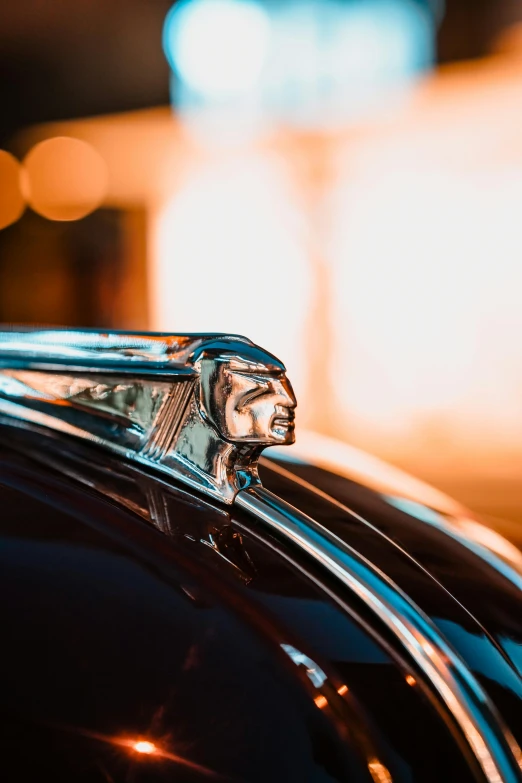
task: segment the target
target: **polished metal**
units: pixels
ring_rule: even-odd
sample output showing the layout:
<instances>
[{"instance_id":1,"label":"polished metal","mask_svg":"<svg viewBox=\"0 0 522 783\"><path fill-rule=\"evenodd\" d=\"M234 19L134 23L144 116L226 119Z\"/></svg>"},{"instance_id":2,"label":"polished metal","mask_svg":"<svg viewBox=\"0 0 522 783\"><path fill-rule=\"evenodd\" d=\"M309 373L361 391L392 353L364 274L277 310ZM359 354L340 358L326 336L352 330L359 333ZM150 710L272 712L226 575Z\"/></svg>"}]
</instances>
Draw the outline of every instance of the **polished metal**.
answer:
<instances>
[{"instance_id":1,"label":"polished metal","mask_svg":"<svg viewBox=\"0 0 522 783\"><path fill-rule=\"evenodd\" d=\"M451 715L467 741L488 783L513 783L522 780L522 755L518 746L475 677L429 619L393 582L339 538L312 519L264 488L252 487L238 493L235 503L268 526L275 533L296 545L310 556L362 601L399 642L402 648L425 676L428 683ZM342 605L344 600L333 592L333 596Z\"/></svg>"},{"instance_id":2,"label":"polished metal","mask_svg":"<svg viewBox=\"0 0 522 783\"><path fill-rule=\"evenodd\" d=\"M475 678L425 615L384 575L333 534L262 487L257 472L258 457L266 446L293 444L296 400L283 364L245 338L218 334L178 335L149 335L113 332L108 334L84 330L18 330L0 331L0 414L53 431L58 431L97 443L134 461L154 467L228 504L235 502L312 557L363 602L400 643L459 726L489 783L512 783L522 780L519 750Z\"/></svg>"},{"instance_id":3,"label":"polished metal","mask_svg":"<svg viewBox=\"0 0 522 783\"><path fill-rule=\"evenodd\" d=\"M0 413L39 426L89 440L134 460L155 467L208 494L231 504L239 489L259 484L257 460L264 447L294 443L294 411L297 403L283 363L244 337L215 334L174 335L113 332L107 334L86 330L17 330L0 331Z\"/></svg>"}]
</instances>

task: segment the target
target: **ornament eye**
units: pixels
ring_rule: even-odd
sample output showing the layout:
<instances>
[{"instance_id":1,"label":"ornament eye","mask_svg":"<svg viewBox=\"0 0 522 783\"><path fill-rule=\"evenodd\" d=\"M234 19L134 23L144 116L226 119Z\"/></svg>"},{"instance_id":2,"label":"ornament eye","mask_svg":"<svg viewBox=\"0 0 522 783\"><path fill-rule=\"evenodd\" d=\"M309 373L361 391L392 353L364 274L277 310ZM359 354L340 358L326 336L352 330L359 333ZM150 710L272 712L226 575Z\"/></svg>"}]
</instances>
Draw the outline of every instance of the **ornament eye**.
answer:
<instances>
[{"instance_id":1,"label":"ornament eye","mask_svg":"<svg viewBox=\"0 0 522 783\"><path fill-rule=\"evenodd\" d=\"M271 390L271 385L269 381L262 380L256 383L256 386L251 389L244 394L240 401L238 405L238 410L242 410L243 408L247 406L254 400L270 392Z\"/></svg>"}]
</instances>

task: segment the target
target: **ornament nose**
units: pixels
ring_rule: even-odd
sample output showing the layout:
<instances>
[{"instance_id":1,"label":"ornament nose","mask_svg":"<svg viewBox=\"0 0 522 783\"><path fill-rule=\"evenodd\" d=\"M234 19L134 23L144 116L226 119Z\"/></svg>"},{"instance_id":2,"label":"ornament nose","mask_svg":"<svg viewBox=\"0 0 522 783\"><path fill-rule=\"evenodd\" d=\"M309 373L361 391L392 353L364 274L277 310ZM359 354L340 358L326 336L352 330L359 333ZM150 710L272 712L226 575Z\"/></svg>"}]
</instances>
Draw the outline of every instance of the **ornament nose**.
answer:
<instances>
[{"instance_id":1,"label":"ornament nose","mask_svg":"<svg viewBox=\"0 0 522 783\"><path fill-rule=\"evenodd\" d=\"M293 389L289 380L285 376L285 378L279 380L278 383L277 390L284 399L283 403L286 407L294 409L297 405L297 401Z\"/></svg>"}]
</instances>

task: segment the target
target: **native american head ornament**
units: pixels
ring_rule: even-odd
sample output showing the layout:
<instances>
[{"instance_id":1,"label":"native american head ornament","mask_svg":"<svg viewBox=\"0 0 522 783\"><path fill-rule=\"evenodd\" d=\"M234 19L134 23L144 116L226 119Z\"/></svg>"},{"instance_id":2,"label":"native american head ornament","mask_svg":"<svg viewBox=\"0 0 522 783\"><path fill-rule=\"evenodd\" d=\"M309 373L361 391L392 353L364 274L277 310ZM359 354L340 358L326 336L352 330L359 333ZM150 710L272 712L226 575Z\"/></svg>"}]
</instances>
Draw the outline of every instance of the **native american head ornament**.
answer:
<instances>
[{"instance_id":1,"label":"native american head ornament","mask_svg":"<svg viewBox=\"0 0 522 783\"><path fill-rule=\"evenodd\" d=\"M104 334L87 330L20 330L0 332L0 413L31 422L37 426L81 437L124 454L128 458L150 464L230 504L239 490L258 483L257 460L263 449L269 446L293 444L294 440L296 399L284 366L277 358L242 337L222 335L146 335L118 332Z\"/></svg>"}]
</instances>

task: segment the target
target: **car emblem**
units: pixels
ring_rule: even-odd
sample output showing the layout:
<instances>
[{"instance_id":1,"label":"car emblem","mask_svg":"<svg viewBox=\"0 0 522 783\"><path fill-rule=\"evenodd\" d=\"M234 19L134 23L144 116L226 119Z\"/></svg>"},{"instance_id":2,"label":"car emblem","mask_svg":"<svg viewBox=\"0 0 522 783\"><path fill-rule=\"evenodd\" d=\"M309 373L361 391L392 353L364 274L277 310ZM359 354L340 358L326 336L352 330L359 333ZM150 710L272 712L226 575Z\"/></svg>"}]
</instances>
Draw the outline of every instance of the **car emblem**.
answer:
<instances>
[{"instance_id":1,"label":"car emblem","mask_svg":"<svg viewBox=\"0 0 522 783\"><path fill-rule=\"evenodd\" d=\"M107 334L85 330L21 330L0 331L0 414L52 431L59 431L95 442L134 460L157 467L188 484L231 504L239 490L260 484L256 463L264 447L294 443L294 414L297 402L283 363L244 337L221 335L174 335L113 332Z\"/></svg>"}]
</instances>

